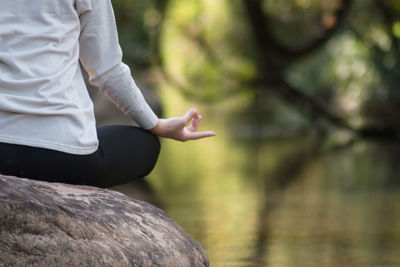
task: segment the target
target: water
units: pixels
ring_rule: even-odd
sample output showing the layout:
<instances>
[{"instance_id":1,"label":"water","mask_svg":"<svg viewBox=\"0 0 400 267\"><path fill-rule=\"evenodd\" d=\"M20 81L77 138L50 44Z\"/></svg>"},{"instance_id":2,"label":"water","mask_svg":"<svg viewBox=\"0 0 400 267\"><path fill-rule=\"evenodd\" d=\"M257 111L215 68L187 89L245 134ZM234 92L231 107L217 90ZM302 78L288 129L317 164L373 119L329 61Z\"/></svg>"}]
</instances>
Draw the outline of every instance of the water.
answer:
<instances>
[{"instance_id":1,"label":"water","mask_svg":"<svg viewBox=\"0 0 400 267\"><path fill-rule=\"evenodd\" d=\"M155 193L144 197L161 207L190 234L206 248L212 266L400 266L400 182L398 178L400 171L400 146L394 143L381 143L361 141L347 147L336 150L323 148L320 142L306 138L269 138L259 142L238 140L225 137L218 139L182 144L164 140L162 154L158 166L148 180Z\"/></svg>"},{"instance_id":2,"label":"water","mask_svg":"<svg viewBox=\"0 0 400 267\"><path fill-rule=\"evenodd\" d=\"M126 185L118 189L131 196L149 201L162 208L206 249L212 266L240 266L244 267L261 266L400 266L400 144L393 142L358 141L342 147L331 146L337 142L345 144L347 139L335 134L337 141L318 140L314 137L289 137L296 135L286 134L287 138L267 137L261 139L251 138L239 138L234 136L245 136L232 129L230 120L222 114L223 106L219 105L213 114L212 108L206 108L210 113L205 116L203 129L214 129L218 133L216 138L185 143L163 140L161 156L155 170L146 180L148 184L137 184ZM175 95L167 95L166 112L170 116L181 114L189 107ZM225 114L229 114L233 107L227 107Z\"/></svg>"}]
</instances>

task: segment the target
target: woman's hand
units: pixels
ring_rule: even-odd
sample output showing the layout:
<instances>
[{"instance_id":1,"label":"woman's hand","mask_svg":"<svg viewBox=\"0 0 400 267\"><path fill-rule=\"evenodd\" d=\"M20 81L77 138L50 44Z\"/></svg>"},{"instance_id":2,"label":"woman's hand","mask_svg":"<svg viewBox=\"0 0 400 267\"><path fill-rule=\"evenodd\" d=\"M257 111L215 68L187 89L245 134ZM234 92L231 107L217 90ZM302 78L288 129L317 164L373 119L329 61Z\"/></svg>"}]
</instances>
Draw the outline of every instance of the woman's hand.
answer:
<instances>
[{"instance_id":1,"label":"woman's hand","mask_svg":"<svg viewBox=\"0 0 400 267\"><path fill-rule=\"evenodd\" d=\"M190 109L184 116L180 117L171 118L165 119L159 119L155 127L149 131L158 136L163 137L169 138L181 141L185 141L203 138L206 137L215 136L215 132L211 131L196 132L200 121L203 116L199 115L196 109ZM192 121L190 125L186 127L186 125L191 121Z\"/></svg>"}]
</instances>

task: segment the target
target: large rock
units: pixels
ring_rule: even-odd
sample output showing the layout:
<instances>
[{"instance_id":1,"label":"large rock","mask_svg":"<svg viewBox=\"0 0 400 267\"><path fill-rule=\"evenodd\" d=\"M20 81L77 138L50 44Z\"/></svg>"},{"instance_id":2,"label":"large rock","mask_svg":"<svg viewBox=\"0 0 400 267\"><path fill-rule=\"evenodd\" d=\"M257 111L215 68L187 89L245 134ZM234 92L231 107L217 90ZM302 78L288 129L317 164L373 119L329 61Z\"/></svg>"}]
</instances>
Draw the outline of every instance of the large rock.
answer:
<instances>
[{"instance_id":1,"label":"large rock","mask_svg":"<svg viewBox=\"0 0 400 267\"><path fill-rule=\"evenodd\" d=\"M0 266L175 266L209 266L208 260L204 249L161 210L145 202L134 200L118 192L93 187L41 182L0 175Z\"/></svg>"}]
</instances>

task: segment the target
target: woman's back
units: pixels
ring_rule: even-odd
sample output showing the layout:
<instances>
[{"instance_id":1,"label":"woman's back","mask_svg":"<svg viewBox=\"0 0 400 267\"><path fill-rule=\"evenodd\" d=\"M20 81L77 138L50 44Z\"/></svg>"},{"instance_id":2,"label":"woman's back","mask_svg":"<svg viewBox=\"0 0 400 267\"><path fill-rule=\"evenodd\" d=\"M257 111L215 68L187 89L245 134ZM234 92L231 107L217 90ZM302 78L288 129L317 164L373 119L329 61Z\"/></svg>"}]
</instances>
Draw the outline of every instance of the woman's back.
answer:
<instances>
[{"instance_id":1,"label":"woman's back","mask_svg":"<svg viewBox=\"0 0 400 267\"><path fill-rule=\"evenodd\" d=\"M213 136L214 132L196 132L201 117L194 108L181 117L159 120L144 99L133 79L129 68L122 61L122 52L119 44L111 0L0 0L0 173L42 180L101 186L108 186L122 183L140 177L146 176L154 167L160 150L160 144L156 135L183 141ZM93 107L83 80L79 61L89 74L89 82L97 87L121 109L139 124L141 128L125 126L107 126L96 129ZM192 121L189 127L184 126Z\"/></svg>"},{"instance_id":2,"label":"woman's back","mask_svg":"<svg viewBox=\"0 0 400 267\"><path fill-rule=\"evenodd\" d=\"M37 146L66 151L80 154L95 150L97 146L95 123L92 104L85 86L78 61L79 57L79 45L78 41L81 26L74 0L55 1L51 0L0 0L0 130L0 141Z\"/></svg>"},{"instance_id":3,"label":"woman's back","mask_svg":"<svg viewBox=\"0 0 400 267\"><path fill-rule=\"evenodd\" d=\"M0 3L0 49L2 65L0 65L2 81L6 77L12 81L19 80L22 82L32 82L32 80L42 79L44 83L46 79L54 79L54 75L58 76L66 70L66 62L78 59L79 48L76 43L79 37L80 23L74 5L75 0L51 1L53 0L2 0Z\"/></svg>"}]
</instances>

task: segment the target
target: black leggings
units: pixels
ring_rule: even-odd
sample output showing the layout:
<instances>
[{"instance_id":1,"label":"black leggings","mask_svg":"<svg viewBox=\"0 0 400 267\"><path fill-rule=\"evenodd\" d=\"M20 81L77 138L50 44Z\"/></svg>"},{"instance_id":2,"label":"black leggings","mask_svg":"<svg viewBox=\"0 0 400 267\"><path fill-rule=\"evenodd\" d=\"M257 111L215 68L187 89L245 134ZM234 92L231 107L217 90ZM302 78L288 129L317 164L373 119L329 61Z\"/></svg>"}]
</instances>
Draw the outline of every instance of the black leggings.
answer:
<instances>
[{"instance_id":1,"label":"black leggings","mask_svg":"<svg viewBox=\"0 0 400 267\"><path fill-rule=\"evenodd\" d=\"M45 181L89 185L101 187L110 187L128 182L136 178L143 177L149 174L155 166L160 150L160 144L158 138L149 132L133 126L105 126L97 128L99 143L99 147L97 151L88 155L77 155L46 149L12 144L0 143L0 173L6 175L10 175Z\"/></svg>"}]
</instances>

